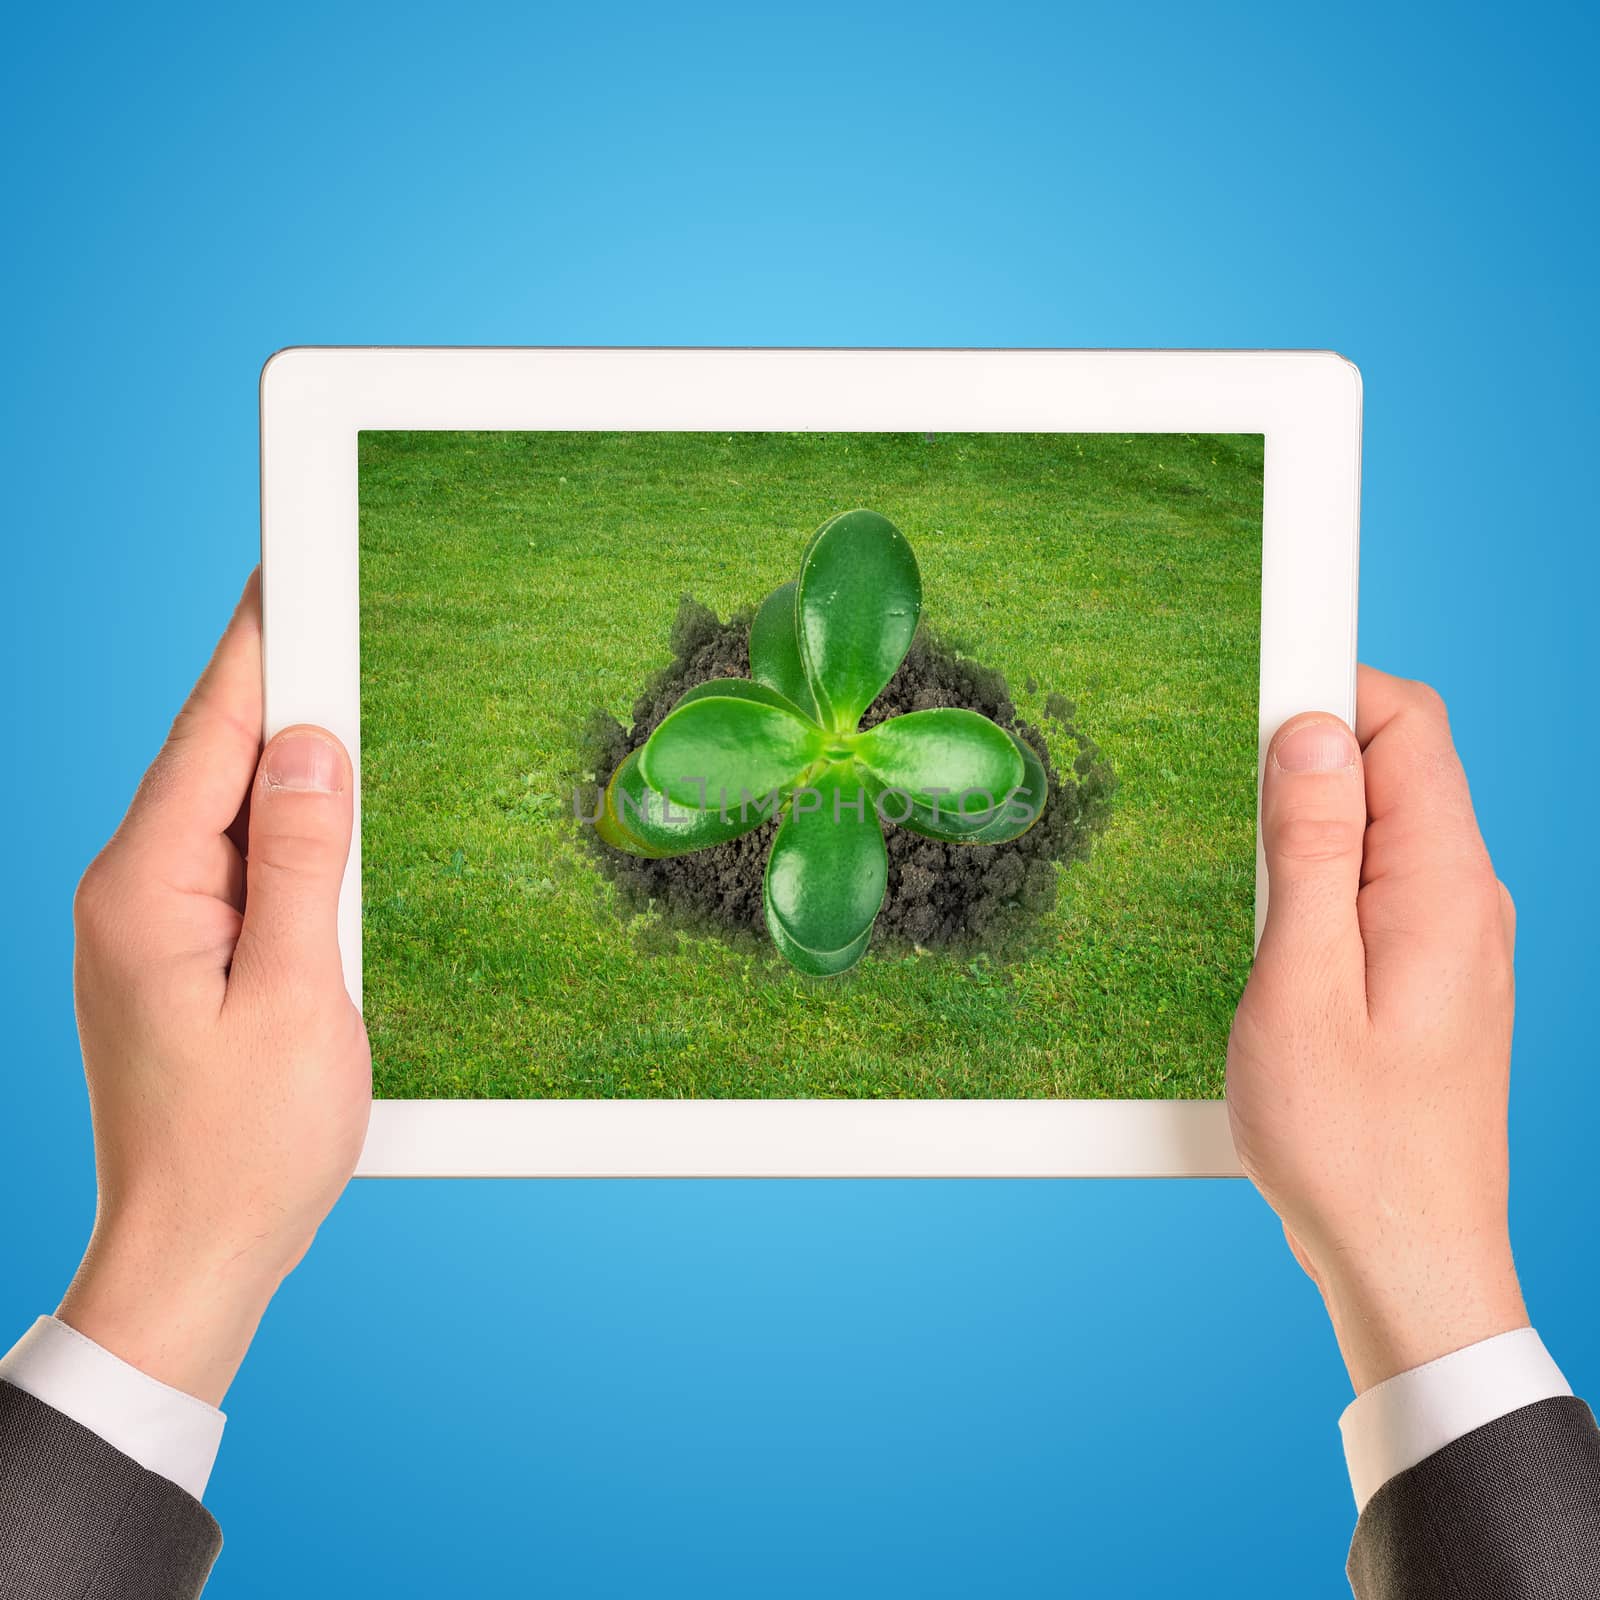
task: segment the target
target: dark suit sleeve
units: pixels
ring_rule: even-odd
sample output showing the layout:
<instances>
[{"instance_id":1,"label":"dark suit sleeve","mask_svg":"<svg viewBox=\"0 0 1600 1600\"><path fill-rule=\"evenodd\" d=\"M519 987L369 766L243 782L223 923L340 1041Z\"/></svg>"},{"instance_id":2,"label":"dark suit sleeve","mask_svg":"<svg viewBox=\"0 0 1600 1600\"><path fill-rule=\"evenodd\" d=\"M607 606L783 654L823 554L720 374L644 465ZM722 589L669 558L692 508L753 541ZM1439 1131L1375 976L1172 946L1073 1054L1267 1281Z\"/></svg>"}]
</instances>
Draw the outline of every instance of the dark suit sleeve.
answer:
<instances>
[{"instance_id":1,"label":"dark suit sleeve","mask_svg":"<svg viewBox=\"0 0 1600 1600\"><path fill-rule=\"evenodd\" d=\"M201 1592L221 1545L220 1529L205 1507L173 1483L139 1465L86 1428L10 1384L0 1381L0 1600L190 1600Z\"/></svg>"},{"instance_id":2,"label":"dark suit sleeve","mask_svg":"<svg viewBox=\"0 0 1600 1600\"><path fill-rule=\"evenodd\" d=\"M1346 1569L1357 1600L1596 1600L1600 1595L1600 1429L1583 1401L1565 1396L1528 1405L1466 1435L1385 1483L1362 1510Z\"/></svg>"}]
</instances>

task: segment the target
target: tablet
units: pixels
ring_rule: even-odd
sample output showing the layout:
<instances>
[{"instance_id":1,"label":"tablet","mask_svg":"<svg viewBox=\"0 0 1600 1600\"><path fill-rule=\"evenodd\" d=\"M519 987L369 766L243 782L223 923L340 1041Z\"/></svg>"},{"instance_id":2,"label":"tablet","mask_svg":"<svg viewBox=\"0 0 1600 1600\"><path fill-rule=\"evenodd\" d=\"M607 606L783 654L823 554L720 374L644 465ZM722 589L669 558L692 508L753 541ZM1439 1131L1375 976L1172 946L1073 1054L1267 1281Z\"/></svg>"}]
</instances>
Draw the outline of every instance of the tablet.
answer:
<instances>
[{"instance_id":1,"label":"tablet","mask_svg":"<svg viewBox=\"0 0 1600 1600\"><path fill-rule=\"evenodd\" d=\"M360 1171L368 1175L793 1176L1223 1175L1237 1172L1222 1098L1227 1035L1266 904L1256 818L1261 759L1276 726L1307 708L1354 715L1361 386L1347 360L1320 352L305 349L274 355L260 384L267 733L300 721L332 728L357 762L359 819L339 912L342 960L372 1040L376 1105Z\"/></svg>"}]
</instances>

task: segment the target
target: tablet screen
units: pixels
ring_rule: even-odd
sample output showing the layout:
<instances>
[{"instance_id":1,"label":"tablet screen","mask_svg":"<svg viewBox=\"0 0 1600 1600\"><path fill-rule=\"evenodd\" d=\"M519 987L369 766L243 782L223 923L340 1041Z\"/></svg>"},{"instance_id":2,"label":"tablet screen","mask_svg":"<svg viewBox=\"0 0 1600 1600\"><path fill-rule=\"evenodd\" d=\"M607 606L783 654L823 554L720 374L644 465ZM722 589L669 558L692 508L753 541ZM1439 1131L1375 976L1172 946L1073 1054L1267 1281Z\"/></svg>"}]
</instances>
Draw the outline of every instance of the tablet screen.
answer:
<instances>
[{"instance_id":1,"label":"tablet screen","mask_svg":"<svg viewBox=\"0 0 1600 1600\"><path fill-rule=\"evenodd\" d=\"M1264 443L1259 435L534 432L364 432L359 439L363 998L380 1098L1209 1098L1221 1095L1228 1027L1252 957Z\"/></svg>"}]
</instances>

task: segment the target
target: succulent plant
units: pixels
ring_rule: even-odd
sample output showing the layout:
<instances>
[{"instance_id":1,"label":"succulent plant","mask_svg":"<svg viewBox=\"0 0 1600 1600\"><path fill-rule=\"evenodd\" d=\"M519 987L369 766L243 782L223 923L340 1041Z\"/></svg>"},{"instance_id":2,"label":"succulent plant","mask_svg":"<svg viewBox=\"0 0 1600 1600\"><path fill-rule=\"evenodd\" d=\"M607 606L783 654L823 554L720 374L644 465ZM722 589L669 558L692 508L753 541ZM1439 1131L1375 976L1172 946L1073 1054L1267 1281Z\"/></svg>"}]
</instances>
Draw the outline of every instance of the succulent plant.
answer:
<instances>
[{"instance_id":1,"label":"succulent plant","mask_svg":"<svg viewBox=\"0 0 1600 1600\"><path fill-rule=\"evenodd\" d=\"M888 884L884 822L948 843L983 846L1014 840L1039 818L1046 796L1046 774L1037 754L1020 738L974 710L946 708L909 712L862 730L861 721L904 659L921 616L921 577L910 543L888 518L860 508L837 515L817 530L803 551L798 578L775 589L760 605L749 632L752 679L717 679L688 690L645 743L617 765L596 828L609 846L641 856L672 856L728 842L781 815L765 870L762 904L773 943L798 970L818 977L842 973L864 955Z\"/></svg>"}]
</instances>

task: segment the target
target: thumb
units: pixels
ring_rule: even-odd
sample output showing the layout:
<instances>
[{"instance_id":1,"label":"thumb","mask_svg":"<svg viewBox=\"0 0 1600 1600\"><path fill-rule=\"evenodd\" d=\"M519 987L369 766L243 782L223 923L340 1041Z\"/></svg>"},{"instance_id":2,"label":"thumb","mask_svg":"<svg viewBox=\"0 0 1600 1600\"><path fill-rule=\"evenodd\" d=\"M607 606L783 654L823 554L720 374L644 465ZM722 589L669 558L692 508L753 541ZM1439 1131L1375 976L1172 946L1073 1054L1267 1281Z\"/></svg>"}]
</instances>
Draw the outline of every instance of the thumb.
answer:
<instances>
[{"instance_id":1,"label":"thumb","mask_svg":"<svg viewBox=\"0 0 1600 1600\"><path fill-rule=\"evenodd\" d=\"M1343 721L1326 714L1310 713L1289 720L1274 737L1266 758L1262 796L1262 838L1268 873L1268 909L1258 962L1292 972L1298 983L1316 977L1339 984L1361 981L1364 962L1357 911L1367 814L1361 752L1354 734Z\"/></svg>"},{"instance_id":2,"label":"thumb","mask_svg":"<svg viewBox=\"0 0 1600 1600\"><path fill-rule=\"evenodd\" d=\"M317 727L295 726L280 732L262 751L250 799L244 919L234 957L234 970L247 984L260 980L317 986L338 981L341 972L337 922L339 893L351 841L353 805L352 766L343 746L331 733Z\"/></svg>"}]
</instances>

